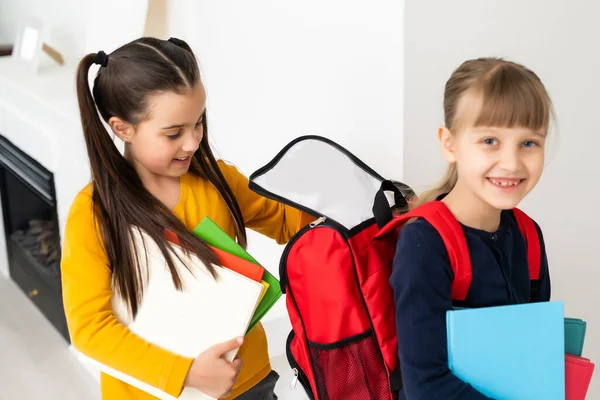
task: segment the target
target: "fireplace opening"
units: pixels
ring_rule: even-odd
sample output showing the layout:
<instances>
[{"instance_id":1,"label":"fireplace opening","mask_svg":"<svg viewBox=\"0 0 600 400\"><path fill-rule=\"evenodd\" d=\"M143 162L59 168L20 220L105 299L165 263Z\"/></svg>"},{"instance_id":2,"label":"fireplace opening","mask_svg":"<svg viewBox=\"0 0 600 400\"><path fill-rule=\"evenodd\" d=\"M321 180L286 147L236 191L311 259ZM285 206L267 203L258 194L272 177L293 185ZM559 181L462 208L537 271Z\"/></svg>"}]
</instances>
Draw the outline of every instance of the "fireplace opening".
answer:
<instances>
[{"instance_id":1,"label":"fireplace opening","mask_svg":"<svg viewBox=\"0 0 600 400\"><path fill-rule=\"evenodd\" d=\"M60 275L60 259L61 255L59 227L56 208L56 200L53 174L31 157L25 153L0 134L0 189L10 277L21 289L66 340L70 342L63 308Z\"/></svg>"}]
</instances>

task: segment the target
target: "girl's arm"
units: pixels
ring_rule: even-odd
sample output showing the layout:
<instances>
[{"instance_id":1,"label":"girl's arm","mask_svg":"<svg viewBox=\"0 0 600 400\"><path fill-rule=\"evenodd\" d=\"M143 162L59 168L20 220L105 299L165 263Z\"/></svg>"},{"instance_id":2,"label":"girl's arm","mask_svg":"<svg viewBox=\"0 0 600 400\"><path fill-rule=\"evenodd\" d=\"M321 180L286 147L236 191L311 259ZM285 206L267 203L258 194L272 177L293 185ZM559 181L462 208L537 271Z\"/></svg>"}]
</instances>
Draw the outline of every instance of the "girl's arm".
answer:
<instances>
[{"instance_id":1,"label":"girl's arm","mask_svg":"<svg viewBox=\"0 0 600 400\"><path fill-rule=\"evenodd\" d=\"M268 199L252 191L249 187L249 182L247 178L233 166L220 161L219 164L223 173L237 200L245 221L247 227L275 240L279 244L283 244L288 242L294 234L298 232L301 228L315 219L310 215L296 209L273 200Z\"/></svg>"},{"instance_id":2,"label":"girl's arm","mask_svg":"<svg viewBox=\"0 0 600 400\"><path fill-rule=\"evenodd\" d=\"M488 398L469 385L452 374L448 367L446 329L446 312L452 309L451 291L452 273L445 247L441 238L433 227L423 220L417 220L402 229L399 238L390 281L394 294L400 365L406 398L417 400L441 399L483 400Z\"/></svg>"},{"instance_id":3,"label":"girl's arm","mask_svg":"<svg viewBox=\"0 0 600 400\"><path fill-rule=\"evenodd\" d=\"M61 265L63 296L64 307L72 343L77 350L95 360L177 397L181 394L187 374L193 359L182 357L151 344L133 333L116 319L111 304L112 291L111 282L111 272L106 254L98 232L92 210L91 191L80 193L72 206L66 226Z\"/></svg>"}]
</instances>

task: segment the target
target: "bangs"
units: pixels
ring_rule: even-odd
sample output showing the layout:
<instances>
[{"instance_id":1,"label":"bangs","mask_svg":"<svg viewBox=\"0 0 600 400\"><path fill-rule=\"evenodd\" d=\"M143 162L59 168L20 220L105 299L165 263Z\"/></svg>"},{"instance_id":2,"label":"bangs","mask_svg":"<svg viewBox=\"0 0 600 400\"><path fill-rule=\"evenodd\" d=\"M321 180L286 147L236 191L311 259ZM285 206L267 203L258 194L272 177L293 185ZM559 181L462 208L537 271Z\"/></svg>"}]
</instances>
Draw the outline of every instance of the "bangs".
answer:
<instances>
[{"instance_id":1,"label":"bangs","mask_svg":"<svg viewBox=\"0 0 600 400\"><path fill-rule=\"evenodd\" d=\"M473 92L479 103L479 109L475 116L473 126L487 126L511 128L516 127L526 128L536 131L547 133L552 113L552 103L543 85L537 76L530 72L526 72L509 64L505 64L493 69L482 79Z\"/></svg>"}]
</instances>

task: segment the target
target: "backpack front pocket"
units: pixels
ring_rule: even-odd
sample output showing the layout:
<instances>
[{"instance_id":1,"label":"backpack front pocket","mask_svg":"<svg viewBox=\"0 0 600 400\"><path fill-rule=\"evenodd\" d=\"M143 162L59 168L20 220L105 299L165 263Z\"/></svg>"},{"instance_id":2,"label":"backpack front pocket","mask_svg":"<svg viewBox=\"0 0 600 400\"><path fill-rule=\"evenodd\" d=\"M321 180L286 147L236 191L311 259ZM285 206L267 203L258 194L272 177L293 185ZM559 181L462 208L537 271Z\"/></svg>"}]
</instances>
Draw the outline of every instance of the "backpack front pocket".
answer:
<instances>
[{"instance_id":1,"label":"backpack front pocket","mask_svg":"<svg viewBox=\"0 0 600 400\"><path fill-rule=\"evenodd\" d=\"M326 344L319 344L308 342L315 375L319 400L374 400L389 399L390 393L387 373L371 329L363 333L336 343Z\"/></svg>"}]
</instances>

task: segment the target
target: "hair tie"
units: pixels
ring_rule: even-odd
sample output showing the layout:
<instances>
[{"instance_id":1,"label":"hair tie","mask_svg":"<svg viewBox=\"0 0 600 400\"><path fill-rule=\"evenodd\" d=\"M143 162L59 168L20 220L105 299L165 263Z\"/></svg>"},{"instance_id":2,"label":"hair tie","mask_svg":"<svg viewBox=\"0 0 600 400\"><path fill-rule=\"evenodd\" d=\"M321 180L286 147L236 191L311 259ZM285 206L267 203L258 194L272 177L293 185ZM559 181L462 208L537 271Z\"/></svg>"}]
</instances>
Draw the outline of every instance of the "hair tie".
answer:
<instances>
[{"instance_id":1,"label":"hair tie","mask_svg":"<svg viewBox=\"0 0 600 400\"><path fill-rule=\"evenodd\" d=\"M100 51L96 53L96 58L94 62L94 63L99 65L102 67L107 67L108 61L109 56L103 51Z\"/></svg>"},{"instance_id":2,"label":"hair tie","mask_svg":"<svg viewBox=\"0 0 600 400\"><path fill-rule=\"evenodd\" d=\"M168 39L168 42L170 42L176 45L176 46L185 48L184 43L183 41L177 38L173 37L172 37Z\"/></svg>"}]
</instances>

